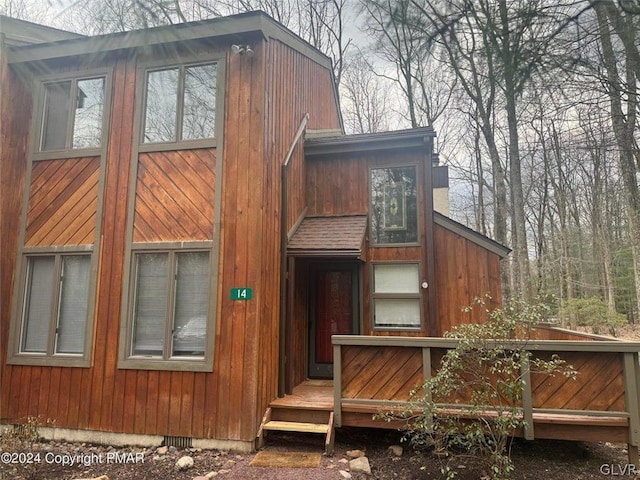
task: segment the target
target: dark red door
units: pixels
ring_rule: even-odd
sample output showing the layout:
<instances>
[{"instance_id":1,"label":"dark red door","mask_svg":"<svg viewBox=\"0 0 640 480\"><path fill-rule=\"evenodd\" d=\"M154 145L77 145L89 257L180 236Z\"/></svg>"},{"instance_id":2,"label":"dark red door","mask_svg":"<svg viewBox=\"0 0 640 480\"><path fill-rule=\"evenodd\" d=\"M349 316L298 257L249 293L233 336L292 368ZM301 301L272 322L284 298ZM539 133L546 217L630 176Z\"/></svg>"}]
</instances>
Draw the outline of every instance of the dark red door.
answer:
<instances>
[{"instance_id":1,"label":"dark red door","mask_svg":"<svg viewBox=\"0 0 640 480\"><path fill-rule=\"evenodd\" d=\"M354 334L354 324L357 299L357 269L352 265L327 266L319 266L312 270L314 283L312 287L311 316L312 325L310 339L310 364L309 373L311 377L326 377L331 378L333 373L333 349L330 336L338 334Z\"/></svg>"}]
</instances>

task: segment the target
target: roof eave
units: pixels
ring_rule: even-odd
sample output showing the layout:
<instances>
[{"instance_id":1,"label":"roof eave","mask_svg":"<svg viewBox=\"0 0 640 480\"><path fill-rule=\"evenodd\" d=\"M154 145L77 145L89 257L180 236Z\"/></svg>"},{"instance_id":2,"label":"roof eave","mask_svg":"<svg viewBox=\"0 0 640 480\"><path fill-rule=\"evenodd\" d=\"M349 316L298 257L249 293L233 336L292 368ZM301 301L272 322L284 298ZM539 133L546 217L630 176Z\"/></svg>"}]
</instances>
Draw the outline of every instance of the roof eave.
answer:
<instances>
[{"instance_id":1,"label":"roof eave","mask_svg":"<svg viewBox=\"0 0 640 480\"><path fill-rule=\"evenodd\" d=\"M493 253L497 255L501 258L505 258L513 250L480 233L475 231L456 221L434 210L434 222L439 225L467 239Z\"/></svg>"},{"instance_id":2,"label":"roof eave","mask_svg":"<svg viewBox=\"0 0 640 480\"><path fill-rule=\"evenodd\" d=\"M421 149L436 136L435 131L430 127L423 127L414 129L368 134L347 135L309 139L305 141L305 155L309 157L345 153L384 150L409 149Z\"/></svg>"},{"instance_id":3,"label":"roof eave","mask_svg":"<svg viewBox=\"0 0 640 480\"><path fill-rule=\"evenodd\" d=\"M282 27L264 12L258 11L212 19L111 34L70 39L35 45L13 47L9 49L7 57L9 63L19 63L49 60L80 55L95 54L125 49L132 49L170 43L229 37L239 42L242 36L258 35L265 39L273 38L279 40L326 67L331 69L331 62L329 58L300 38Z\"/></svg>"}]
</instances>

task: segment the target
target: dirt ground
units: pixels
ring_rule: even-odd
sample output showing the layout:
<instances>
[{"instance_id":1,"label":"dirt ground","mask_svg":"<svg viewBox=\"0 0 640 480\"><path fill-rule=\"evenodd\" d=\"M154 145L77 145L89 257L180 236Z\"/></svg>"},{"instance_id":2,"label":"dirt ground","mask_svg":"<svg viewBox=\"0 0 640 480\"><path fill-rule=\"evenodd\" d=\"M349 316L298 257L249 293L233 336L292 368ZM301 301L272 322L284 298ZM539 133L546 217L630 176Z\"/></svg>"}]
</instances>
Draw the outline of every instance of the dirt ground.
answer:
<instances>
[{"instance_id":1,"label":"dirt ground","mask_svg":"<svg viewBox=\"0 0 640 480\"><path fill-rule=\"evenodd\" d=\"M110 447L62 443L39 443L21 453L40 454L39 460L30 464L22 463L0 462L0 480L73 480L105 476L110 480L189 480L208 474L219 480L344 480L349 469L346 451L359 449L365 452L371 466L372 476L352 473L352 479L407 480L443 478L439 470L448 462L428 452L414 452L405 445L403 455L397 458L388 450L388 446L400 444L399 432L384 430L342 429L337 432L335 453L332 457L323 456L319 468L273 468L248 466L255 454L240 454L210 450L183 450L172 448L164 455L159 454L158 449L132 448L115 449ZM602 443L516 440L512 447L512 455L516 468L513 480L587 480L607 478L637 478L634 469L627 466L626 446ZM266 447L270 450L316 452L323 452L322 438L313 436L301 437L288 434L277 434L270 437ZM478 462L471 458L457 457L448 465L457 472L460 480L484 480L486 473ZM184 471L176 471L175 462L184 455L192 456L195 466ZM63 466L62 461L73 457L83 459L79 465ZM2 452L15 454L21 452Z\"/></svg>"}]
</instances>

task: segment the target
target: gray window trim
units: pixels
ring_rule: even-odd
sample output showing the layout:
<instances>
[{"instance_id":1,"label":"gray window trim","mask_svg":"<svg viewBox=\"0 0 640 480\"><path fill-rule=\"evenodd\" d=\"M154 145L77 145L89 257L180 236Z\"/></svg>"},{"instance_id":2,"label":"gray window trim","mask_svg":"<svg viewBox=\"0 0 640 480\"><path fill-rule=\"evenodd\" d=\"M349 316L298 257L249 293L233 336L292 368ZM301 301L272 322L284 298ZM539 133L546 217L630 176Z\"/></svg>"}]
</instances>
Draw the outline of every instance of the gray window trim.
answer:
<instances>
[{"instance_id":1,"label":"gray window trim","mask_svg":"<svg viewBox=\"0 0 640 480\"><path fill-rule=\"evenodd\" d=\"M90 367L92 355L98 261L98 252L94 250L80 249L74 249L70 247L63 250L50 249L50 251L24 252L20 260L20 272L17 278L18 286L10 330L10 339L7 363L17 365L39 365L69 367ZM55 353L55 330L60 307L59 288L59 281L54 288L54 298L55 304L48 321L49 329L47 353L41 353L21 352L21 346L25 324L24 312L28 290L26 282L28 278L28 257L54 257L56 275L60 275L62 257L70 255L85 255L90 257L90 282L87 303L87 313L83 354L67 354Z\"/></svg>"},{"instance_id":2,"label":"gray window trim","mask_svg":"<svg viewBox=\"0 0 640 480\"><path fill-rule=\"evenodd\" d=\"M112 79L113 67L94 69L86 69L77 71L34 76L34 86L37 93L33 108L32 121L33 128L30 140L31 161L64 159L106 155L109 132L109 125L111 101ZM45 84L49 83L69 80L73 81L72 94L77 86L77 81L89 79L104 77L104 99L102 115L100 146L93 148L73 148L71 144L73 132L72 128L67 129L64 149L41 151L41 141L44 127L45 91ZM67 121L71 125L71 112Z\"/></svg>"},{"instance_id":3,"label":"gray window trim","mask_svg":"<svg viewBox=\"0 0 640 480\"><path fill-rule=\"evenodd\" d=\"M165 242L154 244L132 244L128 254L127 266L128 274L125 278L122 310L123 314L120 331L119 354L118 368L125 369L188 371L213 372L213 364L215 340L215 326L217 287L216 267L218 260L217 253L210 240L203 242L189 242L187 247L181 242ZM169 264L175 269L175 255L189 252L207 252L209 256L209 298L207 328L205 340L205 357L171 357L169 352L170 342L165 340L163 357L153 357L135 356L130 354L132 347L134 319L134 308L136 277L136 254L155 253L166 253L173 259ZM173 300L169 299L167 303L164 328L168 332L171 326L172 318L168 311L173 309ZM170 269L169 276L175 273ZM169 339L170 335L166 334L165 339ZM172 290L174 296L176 291Z\"/></svg>"},{"instance_id":4,"label":"gray window trim","mask_svg":"<svg viewBox=\"0 0 640 480\"><path fill-rule=\"evenodd\" d=\"M418 269L418 278L420 283L423 277L422 266L420 260L402 260L400 261L375 261L371 262L370 284L371 304L371 325L372 331L394 331L399 332L403 331L412 332L419 332L423 330L424 326L424 315L423 290L419 282L418 286L418 293L375 293L375 267L379 265L397 265L401 264L408 265L417 265ZM403 326L397 327L381 326L377 326L375 322L375 299L418 299L420 303L420 321L418 326L413 327Z\"/></svg>"},{"instance_id":5,"label":"gray window trim","mask_svg":"<svg viewBox=\"0 0 640 480\"><path fill-rule=\"evenodd\" d=\"M85 69L74 71L41 75L35 75L30 80L38 93L33 103L31 129L28 148L28 163L25 175L20 230L18 242L19 247L16 263L16 274L14 279L12 305L7 356L7 364L45 366L82 367L91 367L93 351L93 336L96 320L96 301L101 239L102 217L104 205L104 193L106 178L106 168L111 110L113 66L96 69ZM22 303L24 299L26 276L26 256L34 254L61 254L64 253L91 253L91 259L88 316L88 322L86 328L85 352L82 357L62 355L46 356L20 353L19 345L22 320ZM26 226L33 164L38 161L51 160L61 160L85 157L99 157L99 175L97 195L98 197L93 244L83 245L57 245L33 247L25 247ZM39 142L42 119L39 115L44 105L44 82L74 78L92 78L97 76L105 76L105 91L102 124L101 148L95 149L78 149L62 151L39 152Z\"/></svg>"},{"instance_id":6,"label":"gray window trim","mask_svg":"<svg viewBox=\"0 0 640 480\"><path fill-rule=\"evenodd\" d=\"M224 103L225 83L224 85L226 56L222 51L212 55L211 53L194 55L186 59L171 58L161 61L154 61L140 62L137 71L137 98L140 99L137 104L136 125L134 134L138 144L138 152L147 152L181 150L205 148L216 148L222 136L222 128ZM147 85L148 73L164 69L179 68L181 73L178 80L180 92L183 88L184 76L184 68L201 65L209 65L216 64L216 76L215 129L213 138L186 140L179 140L167 142L145 143L144 140L146 107L147 103ZM182 114L184 97L179 95L176 115ZM176 136L182 133L176 124Z\"/></svg>"},{"instance_id":7,"label":"gray window trim","mask_svg":"<svg viewBox=\"0 0 640 480\"><path fill-rule=\"evenodd\" d=\"M394 164L387 163L373 164L368 167L368 177L367 181L368 187L368 210L369 220L368 218L369 244L369 248L388 248L411 247L418 247L422 245L422 236L423 222L422 218L420 192L424 188L422 185L423 181L419 171L420 164L411 162ZM374 243L371 239L371 227L372 223L371 218L372 212L371 208L372 202L371 171L375 169L404 168L411 167L415 168L416 176L416 193L417 229L417 238L416 242L402 243Z\"/></svg>"}]
</instances>

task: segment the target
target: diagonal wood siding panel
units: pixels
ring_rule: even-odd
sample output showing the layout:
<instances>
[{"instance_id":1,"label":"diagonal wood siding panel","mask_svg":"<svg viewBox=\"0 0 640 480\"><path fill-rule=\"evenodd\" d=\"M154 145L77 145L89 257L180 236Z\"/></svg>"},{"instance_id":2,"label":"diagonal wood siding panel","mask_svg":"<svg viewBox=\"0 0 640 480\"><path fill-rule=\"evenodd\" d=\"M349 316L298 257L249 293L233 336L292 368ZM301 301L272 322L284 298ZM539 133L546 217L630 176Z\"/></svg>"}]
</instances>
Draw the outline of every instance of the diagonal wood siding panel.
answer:
<instances>
[{"instance_id":1,"label":"diagonal wood siding panel","mask_svg":"<svg viewBox=\"0 0 640 480\"><path fill-rule=\"evenodd\" d=\"M343 396L347 398L360 399L395 400L403 401L409 399L409 393L415 386L423 383L424 379L422 373L422 356L421 349L417 348L395 347L379 348L351 346L343 349Z\"/></svg>"},{"instance_id":2,"label":"diagonal wood siding panel","mask_svg":"<svg viewBox=\"0 0 640 480\"><path fill-rule=\"evenodd\" d=\"M139 158L136 189L134 228L134 242L145 242L195 240L213 240L215 168L216 157L215 150L201 149L141 154Z\"/></svg>"},{"instance_id":3,"label":"diagonal wood siding panel","mask_svg":"<svg viewBox=\"0 0 640 480\"><path fill-rule=\"evenodd\" d=\"M624 411L626 407L624 393L624 379L622 356L616 353L600 353L593 355L587 352L563 352L560 356L579 373L574 380L560 375L550 376L543 374L532 374L531 381L534 408L554 408L578 410L617 411Z\"/></svg>"},{"instance_id":4,"label":"diagonal wood siding panel","mask_svg":"<svg viewBox=\"0 0 640 480\"><path fill-rule=\"evenodd\" d=\"M25 240L25 246L77 245L94 244L100 161L98 157L87 157L74 159L43 161L34 164L32 171Z\"/></svg>"}]
</instances>

